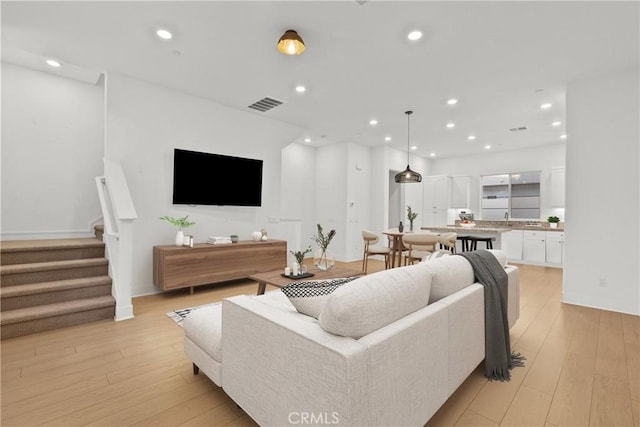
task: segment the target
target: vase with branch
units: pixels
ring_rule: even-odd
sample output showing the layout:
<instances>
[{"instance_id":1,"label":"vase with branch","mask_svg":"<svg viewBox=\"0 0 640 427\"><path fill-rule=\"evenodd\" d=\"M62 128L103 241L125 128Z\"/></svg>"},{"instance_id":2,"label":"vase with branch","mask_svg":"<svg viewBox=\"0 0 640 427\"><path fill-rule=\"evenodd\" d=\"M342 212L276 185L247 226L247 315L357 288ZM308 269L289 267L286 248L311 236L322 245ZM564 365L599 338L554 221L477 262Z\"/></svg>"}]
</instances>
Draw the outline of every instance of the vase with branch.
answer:
<instances>
[{"instance_id":1,"label":"vase with branch","mask_svg":"<svg viewBox=\"0 0 640 427\"><path fill-rule=\"evenodd\" d=\"M334 229L325 234L323 228L320 224L317 224L317 230L316 234L313 238L319 247L319 248L314 255L314 265L319 269L325 271L331 269L335 263L335 257L332 252L327 249L336 232Z\"/></svg>"},{"instance_id":2,"label":"vase with branch","mask_svg":"<svg viewBox=\"0 0 640 427\"><path fill-rule=\"evenodd\" d=\"M294 257L299 267L299 272L302 274L306 273L307 271L306 265L304 263L305 256L306 254L311 252L312 250L311 246L308 246L304 251L300 250L293 252L295 251L290 251L290 252Z\"/></svg>"},{"instance_id":3,"label":"vase with branch","mask_svg":"<svg viewBox=\"0 0 640 427\"><path fill-rule=\"evenodd\" d=\"M160 219L169 223L173 225L179 229L176 234L175 243L176 246L182 246L184 243L184 234L183 230L192 226L196 223L188 220L188 215L180 218L176 218L167 216L160 217Z\"/></svg>"},{"instance_id":4,"label":"vase with branch","mask_svg":"<svg viewBox=\"0 0 640 427\"><path fill-rule=\"evenodd\" d=\"M413 224L415 219L417 218L418 214L417 212L413 212L411 207L409 204L407 207L407 218L409 221L410 227L410 232L413 232Z\"/></svg>"}]
</instances>

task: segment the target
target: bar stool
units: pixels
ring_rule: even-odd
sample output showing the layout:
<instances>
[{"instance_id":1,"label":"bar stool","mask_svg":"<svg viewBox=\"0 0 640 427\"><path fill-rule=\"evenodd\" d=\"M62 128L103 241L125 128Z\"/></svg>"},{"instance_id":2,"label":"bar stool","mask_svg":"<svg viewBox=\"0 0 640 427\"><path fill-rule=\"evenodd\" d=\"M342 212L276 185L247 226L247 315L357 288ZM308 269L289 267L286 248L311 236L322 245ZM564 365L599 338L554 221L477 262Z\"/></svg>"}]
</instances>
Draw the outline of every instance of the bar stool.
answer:
<instances>
[{"instance_id":1,"label":"bar stool","mask_svg":"<svg viewBox=\"0 0 640 427\"><path fill-rule=\"evenodd\" d=\"M471 245L470 250L477 250L477 243L480 242L484 242L485 244L485 248L488 249L493 249L492 242L492 238L490 237L475 237L471 236L469 241L470 245Z\"/></svg>"},{"instance_id":2,"label":"bar stool","mask_svg":"<svg viewBox=\"0 0 640 427\"><path fill-rule=\"evenodd\" d=\"M470 251L471 249L471 240L470 242L471 237L469 236L457 236L457 240L461 240L461 251L463 252Z\"/></svg>"}]
</instances>

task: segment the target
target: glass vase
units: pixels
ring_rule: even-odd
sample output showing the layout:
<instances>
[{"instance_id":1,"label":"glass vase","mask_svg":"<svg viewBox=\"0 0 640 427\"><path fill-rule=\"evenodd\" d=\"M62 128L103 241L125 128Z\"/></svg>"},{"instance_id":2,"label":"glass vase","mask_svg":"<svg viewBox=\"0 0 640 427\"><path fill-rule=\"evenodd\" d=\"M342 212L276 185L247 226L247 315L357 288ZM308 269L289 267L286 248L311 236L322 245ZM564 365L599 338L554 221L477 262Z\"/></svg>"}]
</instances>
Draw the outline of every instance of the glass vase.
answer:
<instances>
[{"instance_id":1,"label":"glass vase","mask_svg":"<svg viewBox=\"0 0 640 427\"><path fill-rule=\"evenodd\" d=\"M314 255L314 264L319 270L326 271L334 267L335 261L335 256L330 250L326 249L318 249Z\"/></svg>"}]
</instances>

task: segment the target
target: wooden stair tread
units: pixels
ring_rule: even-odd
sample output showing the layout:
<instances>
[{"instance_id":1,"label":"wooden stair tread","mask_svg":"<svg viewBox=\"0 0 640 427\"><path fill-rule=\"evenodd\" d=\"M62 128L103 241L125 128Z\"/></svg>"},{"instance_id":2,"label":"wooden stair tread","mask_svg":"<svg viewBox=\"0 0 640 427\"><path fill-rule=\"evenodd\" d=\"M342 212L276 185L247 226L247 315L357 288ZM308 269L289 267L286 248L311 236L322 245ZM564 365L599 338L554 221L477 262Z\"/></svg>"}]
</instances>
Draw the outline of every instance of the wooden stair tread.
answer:
<instances>
[{"instance_id":1,"label":"wooden stair tread","mask_svg":"<svg viewBox=\"0 0 640 427\"><path fill-rule=\"evenodd\" d=\"M72 313L92 310L106 307L115 306L115 300L111 295L106 296L75 300L13 310L0 313L0 325L5 325L62 315Z\"/></svg>"},{"instance_id":2,"label":"wooden stair tread","mask_svg":"<svg viewBox=\"0 0 640 427\"><path fill-rule=\"evenodd\" d=\"M15 252L38 251L61 249L76 248L99 247L105 245L102 241L96 238L89 238L50 239L32 240L13 240L0 242L0 248L1 252Z\"/></svg>"},{"instance_id":3,"label":"wooden stair tread","mask_svg":"<svg viewBox=\"0 0 640 427\"><path fill-rule=\"evenodd\" d=\"M78 268L102 265L108 264L108 260L105 258L88 258L86 259L66 260L46 262L7 265L3 265L0 269L0 275L30 272L46 271L73 268Z\"/></svg>"},{"instance_id":4,"label":"wooden stair tread","mask_svg":"<svg viewBox=\"0 0 640 427\"><path fill-rule=\"evenodd\" d=\"M0 287L0 298L10 298L28 295L34 295L40 293L50 292L87 287L111 284L112 280L110 276L96 276L92 277L80 278L46 282L21 285L16 285L5 287Z\"/></svg>"}]
</instances>

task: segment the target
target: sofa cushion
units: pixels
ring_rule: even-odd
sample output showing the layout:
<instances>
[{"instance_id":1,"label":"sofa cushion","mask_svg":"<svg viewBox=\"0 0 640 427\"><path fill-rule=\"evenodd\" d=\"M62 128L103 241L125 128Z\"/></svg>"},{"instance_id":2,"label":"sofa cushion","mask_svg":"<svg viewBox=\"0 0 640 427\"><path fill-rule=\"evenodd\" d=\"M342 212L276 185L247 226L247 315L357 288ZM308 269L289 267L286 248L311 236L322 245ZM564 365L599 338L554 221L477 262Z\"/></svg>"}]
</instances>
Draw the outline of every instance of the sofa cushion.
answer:
<instances>
[{"instance_id":1,"label":"sofa cushion","mask_svg":"<svg viewBox=\"0 0 640 427\"><path fill-rule=\"evenodd\" d=\"M193 311L184 319L183 324L184 333L188 337L215 360L220 362L222 358L222 304L219 302L213 304L201 307Z\"/></svg>"},{"instance_id":2,"label":"sofa cushion","mask_svg":"<svg viewBox=\"0 0 640 427\"><path fill-rule=\"evenodd\" d=\"M431 275L426 263L419 263L414 265L385 270L361 277L352 282L347 286L340 287L329 296L318 318L320 326L325 330L333 334L358 339L427 305L429 300L431 281Z\"/></svg>"},{"instance_id":3,"label":"sofa cushion","mask_svg":"<svg viewBox=\"0 0 640 427\"><path fill-rule=\"evenodd\" d=\"M501 250L497 249L488 249L486 250L493 254L502 266L505 267L507 266L507 256L505 252Z\"/></svg>"},{"instance_id":4,"label":"sofa cushion","mask_svg":"<svg viewBox=\"0 0 640 427\"><path fill-rule=\"evenodd\" d=\"M298 312L313 317L317 319L329 295L341 286L356 279L358 277L351 277L347 278L336 278L324 280L316 280L293 282L280 289L289 299Z\"/></svg>"}]
</instances>

